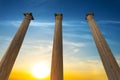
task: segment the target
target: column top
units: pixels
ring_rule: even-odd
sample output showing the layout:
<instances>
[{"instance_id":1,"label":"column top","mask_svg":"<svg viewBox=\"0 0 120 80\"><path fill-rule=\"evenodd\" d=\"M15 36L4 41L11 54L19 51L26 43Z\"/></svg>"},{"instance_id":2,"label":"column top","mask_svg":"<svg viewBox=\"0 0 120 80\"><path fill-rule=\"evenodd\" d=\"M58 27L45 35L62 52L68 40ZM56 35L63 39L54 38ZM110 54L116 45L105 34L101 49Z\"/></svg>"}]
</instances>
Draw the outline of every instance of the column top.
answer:
<instances>
[{"instance_id":1,"label":"column top","mask_svg":"<svg viewBox=\"0 0 120 80\"><path fill-rule=\"evenodd\" d=\"M87 13L85 19L87 20L93 18L94 14L95 13Z\"/></svg>"},{"instance_id":2,"label":"column top","mask_svg":"<svg viewBox=\"0 0 120 80\"><path fill-rule=\"evenodd\" d=\"M63 15L64 14L59 13L55 13L56 20L57 19L62 19Z\"/></svg>"},{"instance_id":3,"label":"column top","mask_svg":"<svg viewBox=\"0 0 120 80\"><path fill-rule=\"evenodd\" d=\"M32 20L34 20L34 18L32 14L33 13L24 13L24 16Z\"/></svg>"}]
</instances>

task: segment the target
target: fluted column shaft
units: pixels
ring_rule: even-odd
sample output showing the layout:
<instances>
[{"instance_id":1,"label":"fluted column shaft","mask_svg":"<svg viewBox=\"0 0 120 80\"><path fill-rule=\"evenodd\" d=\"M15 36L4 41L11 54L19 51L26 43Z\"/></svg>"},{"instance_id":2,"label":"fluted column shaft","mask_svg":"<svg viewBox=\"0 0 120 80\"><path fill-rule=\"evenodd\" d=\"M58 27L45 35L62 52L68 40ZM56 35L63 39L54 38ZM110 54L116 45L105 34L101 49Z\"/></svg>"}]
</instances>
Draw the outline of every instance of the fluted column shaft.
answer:
<instances>
[{"instance_id":1,"label":"fluted column shaft","mask_svg":"<svg viewBox=\"0 0 120 80\"><path fill-rule=\"evenodd\" d=\"M7 50L0 63L0 80L8 80L10 74L15 61L21 46L25 35L28 28L30 22L33 18L32 13L25 13L25 15L24 13L25 17L18 30L16 34L10 44Z\"/></svg>"},{"instance_id":2,"label":"fluted column shaft","mask_svg":"<svg viewBox=\"0 0 120 80\"><path fill-rule=\"evenodd\" d=\"M115 59L115 58L112 53L108 45L101 32L93 17L94 16L91 12L90 14L88 14L87 13L86 18L89 24L93 37L96 44L96 46L97 48L102 61L107 75L109 80L120 80L120 69Z\"/></svg>"},{"instance_id":3,"label":"fluted column shaft","mask_svg":"<svg viewBox=\"0 0 120 80\"><path fill-rule=\"evenodd\" d=\"M56 20L55 25L54 36L53 49L52 54L52 58L51 73L51 80L63 80L63 52L62 37L62 14L55 14Z\"/></svg>"}]
</instances>

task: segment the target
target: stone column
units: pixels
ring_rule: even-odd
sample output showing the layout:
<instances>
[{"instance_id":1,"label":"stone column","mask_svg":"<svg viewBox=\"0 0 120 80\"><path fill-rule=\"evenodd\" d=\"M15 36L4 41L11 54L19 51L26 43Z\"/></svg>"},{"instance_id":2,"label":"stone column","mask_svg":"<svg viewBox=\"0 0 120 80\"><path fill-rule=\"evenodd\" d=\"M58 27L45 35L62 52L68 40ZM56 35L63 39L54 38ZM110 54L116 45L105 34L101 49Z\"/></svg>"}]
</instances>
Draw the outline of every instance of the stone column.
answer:
<instances>
[{"instance_id":1,"label":"stone column","mask_svg":"<svg viewBox=\"0 0 120 80\"><path fill-rule=\"evenodd\" d=\"M21 25L20 26L20 27L17 32L9 46L7 50L0 63L0 80L8 80L10 74L15 61L21 46L25 35L29 25L30 21L34 19L33 18L32 13L25 13L25 15L24 13L25 17Z\"/></svg>"},{"instance_id":2,"label":"stone column","mask_svg":"<svg viewBox=\"0 0 120 80\"><path fill-rule=\"evenodd\" d=\"M115 58L112 53L108 45L101 32L93 17L95 15L92 13L90 13L86 15L86 18L89 24L93 37L96 44L96 46L98 50L100 56L103 63L103 65L105 69L107 76L109 80L120 80L120 69L115 59Z\"/></svg>"},{"instance_id":3,"label":"stone column","mask_svg":"<svg viewBox=\"0 0 120 80\"><path fill-rule=\"evenodd\" d=\"M55 14L56 20L55 25L54 36L53 49L52 54L52 58L51 73L51 80L63 80L63 51L62 36L62 14Z\"/></svg>"}]
</instances>

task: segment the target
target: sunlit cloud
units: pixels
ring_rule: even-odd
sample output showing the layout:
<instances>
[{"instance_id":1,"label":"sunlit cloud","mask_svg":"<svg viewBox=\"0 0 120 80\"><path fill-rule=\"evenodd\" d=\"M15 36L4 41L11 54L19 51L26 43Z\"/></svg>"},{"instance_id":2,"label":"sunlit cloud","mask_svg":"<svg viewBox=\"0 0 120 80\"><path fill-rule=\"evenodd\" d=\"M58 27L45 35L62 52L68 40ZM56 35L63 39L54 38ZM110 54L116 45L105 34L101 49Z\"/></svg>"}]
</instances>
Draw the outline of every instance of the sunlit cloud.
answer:
<instances>
[{"instance_id":1,"label":"sunlit cloud","mask_svg":"<svg viewBox=\"0 0 120 80\"><path fill-rule=\"evenodd\" d=\"M47 62L47 63L49 66L50 68L51 61L52 49L52 45L51 41L47 40L35 40L31 39L33 40L25 40L23 44L19 53L18 57L14 66L15 66L14 69L19 69L17 70L22 69L24 70L24 68L27 72L30 71L31 67L32 67L36 64L40 63L41 62ZM23 66L23 62L24 60L24 64Z\"/></svg>"},{"instance_id":2,"label":"sunlit cloud","mask_svg":"<svg viewBox=\"0 0 120 80\"><path fill-rule=\"evenodd\" d=\"M88 60L84 61L79 61L79 65L81 66L85 66L83 67L81 67L81 69L86 70L97 70L98 68L98 70L102 68L103 68L102 62L98 60Z\"/></svg>"},{"instance_id":3,"label":"sunlit cloud","mask_svg":"<svg viewBox=\"0 0 120 80\"><path fill-rule=\"evenodd\" d=\"M105 73L105 71L102 63L101 60L96 60L90 59L92 60L87 59L89 60L82 60L72 61L72 60L68 62L64 61L65 63L64 67L65 67L66 70L64 71L68 72L72 71L70 72L76 72L78 74L79 73L80 74L82 72L87 72L85 73L90 72L96 71L98 73L102 71Z\"/></svg>"}]
</instances>

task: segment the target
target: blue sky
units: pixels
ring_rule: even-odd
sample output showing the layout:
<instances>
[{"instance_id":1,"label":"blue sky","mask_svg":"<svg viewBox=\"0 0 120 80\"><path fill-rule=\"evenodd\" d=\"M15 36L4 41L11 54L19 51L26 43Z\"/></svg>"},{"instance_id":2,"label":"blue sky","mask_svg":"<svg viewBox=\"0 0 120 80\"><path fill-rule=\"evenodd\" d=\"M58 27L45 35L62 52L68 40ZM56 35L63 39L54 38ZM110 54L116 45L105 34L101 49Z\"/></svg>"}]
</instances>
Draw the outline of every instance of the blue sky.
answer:
<instances>
[{"instance_id":1,"label":"blue sky","mask_svg":"<svg viewBox=\"0 0 120 80\"><path fill-rule=\"evenodd\" d=\"M95 16L94 17L110 47L113 53L117 60L118 61L120 61L120 31L120 15L119 17L120 11L120 1L118 0L66 0L0 0L0 52L0 59L1 59L3 55L11 41L24 17L23 14L25 12L32 12L35 20L31 21L29 28L25 37L24 41L17 59L14 67L18 67L23 68L28 65L30 65L35 62L37 63L38 62L42 60L48 61L50 65L51 59L53 38L54 32L54 28L55 20L54 13L62 13L63 15L63 44L64 50L63 48L64 60L65 68L70 67L68 68L73 69L82 70L77 67L79 66L73 66L69 67L69 65L73 64L77 64L80 66L84 65L87 66L86 64L91 63L97 65L97 63L101 64L99 55L96 48L94 41L92 36L87 22L85 19L85 15L90 12L94 12ZM22 64L23 60L27 64L23 65ZM32 62L27 63L28 61L29 60ZM35 60L31 61L31 59L32 58ZM88 67L84 68L88 70ZM103 69L102 64L101 67Z\"/></svg>"}]
</instances>

